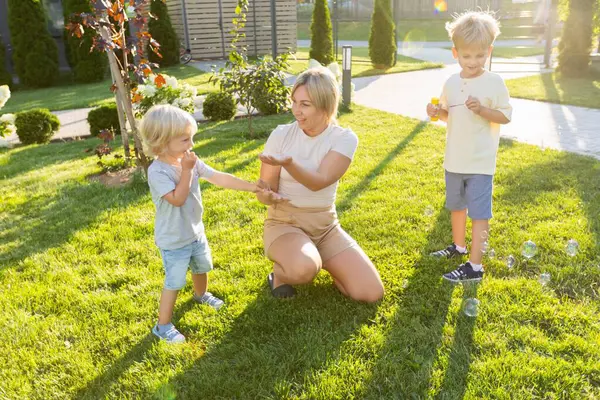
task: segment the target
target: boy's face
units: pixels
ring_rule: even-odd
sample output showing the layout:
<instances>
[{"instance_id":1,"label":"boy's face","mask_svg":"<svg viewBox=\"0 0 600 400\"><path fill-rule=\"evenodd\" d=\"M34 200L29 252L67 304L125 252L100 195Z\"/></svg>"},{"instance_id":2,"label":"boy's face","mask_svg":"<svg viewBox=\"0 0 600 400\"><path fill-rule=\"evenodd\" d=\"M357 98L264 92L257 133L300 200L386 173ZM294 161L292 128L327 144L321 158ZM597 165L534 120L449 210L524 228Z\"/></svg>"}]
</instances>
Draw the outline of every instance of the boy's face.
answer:
<instances>
[{"instance_id":1,"label":"boy's face","mask_svg":"<svg viewBox=\"0 0 600 400\"><path fill-rule=\"evenodd\" d=\"M168 143L166 152L169 156L177 159L182 158L185 152L192 149L194 144L193 137L192 128L188 126L188 128L184 134L171 139Z\"/></svg>"},{"instance_id":2,"label":"boy's face","mask_svg":"<svg viewBox=\"0 0 600 400\"><path fill-rule=\"evenodd\" d=\"M464 78L472 78L480 75L483 73L487 60L491 53L493 46L489 46L487 49L476 46L462 46L458 48L453 47L452 52L455 59L457 59L459 64L462 68L461 76Z\"/></svg>"}]
</instances>

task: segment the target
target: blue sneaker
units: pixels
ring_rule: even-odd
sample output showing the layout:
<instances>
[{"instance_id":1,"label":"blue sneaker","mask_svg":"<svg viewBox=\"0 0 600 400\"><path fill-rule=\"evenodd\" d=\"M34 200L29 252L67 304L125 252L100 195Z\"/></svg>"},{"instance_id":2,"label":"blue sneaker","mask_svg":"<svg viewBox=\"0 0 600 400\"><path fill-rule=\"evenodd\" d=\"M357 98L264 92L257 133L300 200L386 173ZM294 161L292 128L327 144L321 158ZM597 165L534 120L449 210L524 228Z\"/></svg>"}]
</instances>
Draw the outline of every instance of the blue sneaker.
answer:
<instances>
[{"instance_id":1,"label":"blue sneaker","mask_svg":"<svg viewBox=\"0 0 600 400\"><path fill-rule=\"evenodd\" d=\"M166 327L160 328L157 323L152 329L152 333L160 339L164 340L168 343L181 343L185 342L185 336L180 333L171 322Z\"/></svg>"},{"instance_id":2,"label":"blue sneaker","mask_svg":"<svg viewBox=\"0 0 600 400\"><path fill-rule=\"evenodd\" d=\"M216 297L209 292L205 292L202 296L199 296L195 294L194 293L193 297L196 302L200 304L207 304L216 310L219 310L224 304L223 300L220 299Z\"/></svg>"},{"instance_id":3,"label":"blue sneaker","mask_svg":"<svg viewBox=\"0 0 600 400\"><path fill-rule=\"evenodd\" d=\"M469 262L465 262L467 263L462 264L455 270L443 275L443 278L447 280L455 283L462 282L478 282L482 280L484 273L483 269L479 271L475 271Z\"/></svg>"}]
</instances>

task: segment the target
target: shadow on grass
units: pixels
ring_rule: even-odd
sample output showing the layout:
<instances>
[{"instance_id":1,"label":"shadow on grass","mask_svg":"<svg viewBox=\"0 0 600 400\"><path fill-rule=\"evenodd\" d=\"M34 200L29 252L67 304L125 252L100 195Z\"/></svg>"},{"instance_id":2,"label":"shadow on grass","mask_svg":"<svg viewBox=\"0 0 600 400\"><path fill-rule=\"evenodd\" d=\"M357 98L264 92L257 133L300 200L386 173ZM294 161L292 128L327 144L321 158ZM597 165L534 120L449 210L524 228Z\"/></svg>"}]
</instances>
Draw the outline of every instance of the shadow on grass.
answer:
<instances>
[{"instance_id":1,"label":"shadow on grass","mask_svg":"<svg viewBox=\"0 0 600 400\"><path fill-rule=\"evenodd\" d=\"M16 244L0 252L0 264L4 267L16 266L22 260L30 256L65 243L77 232L85 228L95 221L100 214L109 209L125 208L138 201L148 192L146 183L139 179L135 180L130 186L124 188L108 189L100 183L83 184L79 183L70 183L63 186L52 196L33 197L9 211L12 217L0 223L0 238L2 242Z\"/></svg>"}]
</instances>

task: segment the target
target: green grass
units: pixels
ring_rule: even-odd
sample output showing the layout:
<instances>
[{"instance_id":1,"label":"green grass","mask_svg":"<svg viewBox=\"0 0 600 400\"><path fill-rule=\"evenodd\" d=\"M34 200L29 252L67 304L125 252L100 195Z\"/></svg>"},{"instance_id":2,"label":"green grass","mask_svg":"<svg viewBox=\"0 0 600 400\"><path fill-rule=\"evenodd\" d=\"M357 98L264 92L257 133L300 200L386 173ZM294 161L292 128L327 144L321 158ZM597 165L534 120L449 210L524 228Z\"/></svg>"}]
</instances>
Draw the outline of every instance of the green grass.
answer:
<instances>
[{"instance_id":1,"label":"green grass","mask_svg":"<svg viewBox=\"0 0 600 400\"><path fill-rule=\"evenodd\" d=\"M85 177L99 171L95 157L83 151L97 143L96 139L0 151L0 316L0 397L12 399L112 398L207 399L225 398L368 399L446 398L451 399L590 399L600 397L600 250L597 243L600 238L600 161L502 140L499 155L490 243L498 257L486 261L486 278L479 287L452 286L439 279L442 273L456 267L456 261L433 261L426 254L447 244L450 239L449 215L444 209L443 153L445 132L439 127L358 106L340 117L341 125L352 127L361 139L355 160L340 185L337 202L342 226L359 242L380 271L387 293L381 304L365 305L348 301L335 290L328 275L323 271L314 284L300 287L298 298L280 302L269 295L265 279L272 266L262 253L261 232L266 209L248 194L226 191L202 182L207 234L213 250L215 270L211 275L210 291L225 299L226 306L218 312L192 302L190 284L182 291L176 307L175 322L188 339L186 345L170 346L155 341L149 331L156 317L163 276L160 258L153 242L153 206L145 183L140 178L127 188L107 189ZM245 120L215 125L201 125L194 150L210 165L248 179L258 178L258 157L265 140L247 140ZM482 301L479 318L467 318L460 310L464 297L476 295ZM264 137L276 124L291 120L289 115L256 119L255 124ZM539 245L539 253L529 264L520 259L520 245L529 238ZM569 237L580 241L580 254L570 259L563 248ZM539 272L550 271L553 281L544 289L536 280ZM512 253L521 261L510 271L504 261ZM435 210L431 217L423 212L429 206Z\"/></svg>"},{"instance_id":2,"label":"green grass","mask_svg":"<svg viewBox=\"0 0 600 400\"><path fill-rule=\"evenodd\" d=\"M542 55L545 51L544 47L539 46L531 47L521 46L516 47L494 47L493 52L493 57L508 58L526 57L531 56Z\"/></svg>"},{"instance_id":3,"label":"green grass","mask_svg":"<svg viewBox=\"0 0 600 400\"><path fill-rule=\"evenodd\" d=\"M89 84L75 84L67 80L63 80L62 84L48 88L40 89L26 89L13 91L11 98L2 110L3 113L11 113L40 107L49 109L53 111L91 107L115 101L114 96L110 89L112 83L109 78L101 82ZM200 94L216 90L214 86L208 83L211 74L202 72L195 68L184 65L180 65L163 69L162 72L173 76L197 87Z\"/></svg>"},{"instance_id":4,"label":"green grass","mask_svg":"<svg viewBox=\"0 0 600 400\"><path fill-rule=\"evenodd\" d=\"M447 32L445 29L445 21L451 20L450 16L446 19L416 20L402 20L398 25L398 38L402 41L449 41ZM531 39L536 37L531 27L532 23L530 19L524 18L522 19L515 19L503 20L501 29L502 33L499 39ZM339 40L360 40L367 41L369 37L371 21L355 21L353 22L338 22L339 26ZM299 20L297 30L298 39L311 39L310 22L300 21Z\"/></svg>"},{"instance_id":5,"label":"green grass","mask_svg":"<svg viewBox=\"0 0 600 400\"><path fill-rule=\"evenodd\" d=\"M352 49L352 77L359 77L380 75L413 71L424 69L439 68L444 65L441 63L435 63L419 60L409 57L399 55L395 66L384 70L373 68L370 59L368 52L368 48L362 48L358 47ZM307 69L309 56L309 48L299 48L295 54L296 60L291 60L289 73L297 74ZM341 51L337 58L341 68Z\"/></svg>"},{"instance_id":6,"label":"green grass","mask_svg":"<svg viewBox=\"0 0 600 400\"><path fill-rule=\"evenodd\" d=\"M548 102L573 105L592 108L600 108L600 74L596 73L592 73L588 76L577 78L566 78L557 73L548 73L534 76L507 80L506 83L512 97L516 97Z\"/></svg>"}]
</instances>

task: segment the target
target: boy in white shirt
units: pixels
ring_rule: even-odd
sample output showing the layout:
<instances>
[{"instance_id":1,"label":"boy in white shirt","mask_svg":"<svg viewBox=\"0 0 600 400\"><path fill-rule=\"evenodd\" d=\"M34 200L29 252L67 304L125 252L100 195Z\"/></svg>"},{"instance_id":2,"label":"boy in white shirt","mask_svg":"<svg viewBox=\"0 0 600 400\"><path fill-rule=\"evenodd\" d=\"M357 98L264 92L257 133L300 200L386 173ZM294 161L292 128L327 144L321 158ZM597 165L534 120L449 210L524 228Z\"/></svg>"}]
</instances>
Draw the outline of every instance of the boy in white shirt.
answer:
<instances>
[{"instance_id":1,"label":"boy in white shirt","mask_svg":"<svg viewBox=\"0 0 600 400\"><path fill-rule=\"evenodd\" d=\"M447 123L447 139L444 164L446 185L446 206L451 212L451 219L453 243L444 249L434 252L432 256L449 258L468 254L465 238L467 212L472 221L472 246L469 260L455 270L442 276L451 282L480 281L484 272L482 264L483 252L492 215L492 184L499 141L500 124L510 123L512 111L509 94L503 79L498 75L485 70L487 60L491 53L494 41L500 32L498 22L491 14L484 12L467 12L456 17L453 22L445 24L453 45L452 52L462 68L461 72L450 77L444 85L439 106L427 104L427 112L430 117L436 116Z\"/></svg>"}]
</instances>

